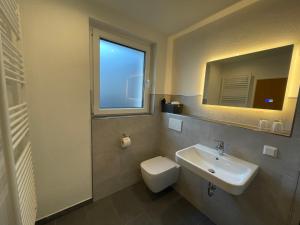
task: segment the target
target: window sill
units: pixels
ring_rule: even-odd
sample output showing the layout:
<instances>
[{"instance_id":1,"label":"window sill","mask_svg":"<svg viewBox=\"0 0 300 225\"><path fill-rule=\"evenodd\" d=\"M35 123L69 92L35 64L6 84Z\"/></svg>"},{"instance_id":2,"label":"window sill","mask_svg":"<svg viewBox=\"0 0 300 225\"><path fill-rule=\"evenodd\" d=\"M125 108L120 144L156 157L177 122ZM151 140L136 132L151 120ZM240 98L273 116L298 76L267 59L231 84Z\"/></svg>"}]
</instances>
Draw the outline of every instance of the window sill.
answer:
<instances>
[{"instance_id":1,"label":"window sill","mask_svg":"<svg viewBox=\"0 0 300 225\"><path fill-rule=\"evenodd\" d=\"M153 112L150 112L146 113L141 113L127 114L119 115L121 114L117 115L98 115L92 114L92 119L106 119L117 118L121 118L141 116L153 116L154 114Z\"/></svg>"}]
</instances>

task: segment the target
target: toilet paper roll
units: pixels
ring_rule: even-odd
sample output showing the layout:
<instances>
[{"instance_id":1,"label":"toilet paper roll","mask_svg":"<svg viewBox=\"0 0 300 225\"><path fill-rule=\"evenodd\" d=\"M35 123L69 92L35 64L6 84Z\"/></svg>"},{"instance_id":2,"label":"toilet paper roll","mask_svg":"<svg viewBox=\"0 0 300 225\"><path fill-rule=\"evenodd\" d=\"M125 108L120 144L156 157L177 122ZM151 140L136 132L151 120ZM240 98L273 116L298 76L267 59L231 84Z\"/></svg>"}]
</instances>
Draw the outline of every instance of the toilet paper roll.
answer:
<instances>
[{"instance_id":1,"label":"toilet paper roll","mask_svg":"<svg viewBox=\"0 0 300 225\"><path fill-rule=\"evenodd\" d=\"M130 137L125 137L121 138L121 147L124 148L129 147L131 145L131 141Z\"/></svg>"}]
</instances>

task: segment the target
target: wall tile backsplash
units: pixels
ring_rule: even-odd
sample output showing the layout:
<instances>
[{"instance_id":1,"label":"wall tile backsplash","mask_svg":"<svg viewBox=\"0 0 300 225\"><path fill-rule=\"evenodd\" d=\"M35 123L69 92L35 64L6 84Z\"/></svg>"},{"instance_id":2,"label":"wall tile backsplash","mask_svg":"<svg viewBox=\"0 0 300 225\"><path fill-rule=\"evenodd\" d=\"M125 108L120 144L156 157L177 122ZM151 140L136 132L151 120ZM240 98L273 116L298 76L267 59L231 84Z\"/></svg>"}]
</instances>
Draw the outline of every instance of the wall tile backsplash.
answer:
<instances>
[{"instance_id":1,"label":"wall tile backsplash","mask_svg":"<svg viewBox=\"0 0 300 225\"><path fill-rule=\"evenodd\" d=\"M298 109L292 137L284 137L258 132L236 127L209 122L185 116L168 114L163 114L162 119L160 146L160 153L174 159L177 150L199 143L211 146L216 146L215 139L223 140L225 143L225 152L232 155L259 165L259 172L256 178L250 185L244 194L240 196L234 196L230 195L218 188L216 195L211 198L207 197L207 188L208 182L192 173L184 168L182 168L179 183L175 186L176 190L201 210L207 214L216 224L223 225L244 224L242 225L277 225L290 224L291 216L291 208L293 205L293 200L299 176L300 160L300 150L299 152L300 140L299 134L300 128L300 118ZM174 132L168 129L168 118L179 118L183 120L183 128L182 133ZM275 146L279 148L279 154L278 158L272 158L262 154L264 144ZM295 203L295 205L299 205L299 196ZM297 224L294 218L294 224Z\"/></svg>"},{"instance_id":2,"label":"wall tile backsplash","mask_svg":"<svg viewBox=\"0 0 300 225\"><path fill-rule=\"evenodd\" d=\"M191 117L165 113L160 113L159 100L164 96L156 94L156 112L152 115L104 118L93 119L92 123L93 163L93 190L95 199L100 199L135 183L141 180L139 165L142 161L157 155L163 155L173 159L177 150L199 143L210 146L215 146L214 139L222 139L225 143L225 152L240 158L259 165L259 173L255 179L241 196L232 196L218 188L215 195L211 198L207 196L207 188L208 182L190 172L184 168L181 169L180 179L175 186L176 190L192 203L218 225L231 225L235 224L248 225L288 225L293 220L293 225L298 225L299 213L294 213L294 219L291 215L292 206L299 211L299 194L294 198L299 176L300 162L300 111L297 111L292 137L284 137L216 123L205 121ZM176 118L183 121L182 133L168 129L168 118ZM262 154L264 144L278 147L279 151L278 158L272 158ZM133 145L126 149L121 149L119 139L123 133L131 135Z\"/></svg>"}]
</instances>

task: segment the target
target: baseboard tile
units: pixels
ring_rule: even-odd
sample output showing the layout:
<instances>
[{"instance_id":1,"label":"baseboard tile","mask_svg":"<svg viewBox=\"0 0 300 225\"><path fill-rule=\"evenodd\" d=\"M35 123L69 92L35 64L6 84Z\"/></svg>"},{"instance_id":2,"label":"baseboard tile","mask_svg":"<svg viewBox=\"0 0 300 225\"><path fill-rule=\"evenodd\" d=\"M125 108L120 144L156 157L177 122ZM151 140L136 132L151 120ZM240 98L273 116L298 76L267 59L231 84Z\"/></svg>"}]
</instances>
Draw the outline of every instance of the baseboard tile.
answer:
<instances>
[{"instance_id":1,"label":"baseboard tile","mask_svg":"<svg viewBox=\"0 0 300 225\"><path fill-rule=\"evenodd\" d=\"M86 200L82 202L70 207L58 212L51 215L43 218L37 221L36 221L35 225L42 225L54 220L75 210L80 208L93 202L93 198Z\"/></svg>"}]
</instances>

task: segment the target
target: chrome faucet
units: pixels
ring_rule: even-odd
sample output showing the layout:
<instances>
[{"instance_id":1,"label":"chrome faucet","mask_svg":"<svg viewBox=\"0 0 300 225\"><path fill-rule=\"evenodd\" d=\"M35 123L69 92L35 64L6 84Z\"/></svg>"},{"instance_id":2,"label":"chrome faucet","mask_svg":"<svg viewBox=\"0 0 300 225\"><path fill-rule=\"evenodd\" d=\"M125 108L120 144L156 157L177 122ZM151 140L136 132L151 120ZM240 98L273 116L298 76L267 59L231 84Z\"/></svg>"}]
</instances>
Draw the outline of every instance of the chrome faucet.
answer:
<instances>
[{"instance_id":1,"label":"chrome faucet","mask_svg":"<svg viewBox=\"0 0 300 225\"><path fill-rule=\"evenodd\" d=\"M223 155L225 150L224 145L224 141L219 140L215 140L218 144L217 143L216 149L218 152L221 157Z\"/></svg>"}]
</instances>

